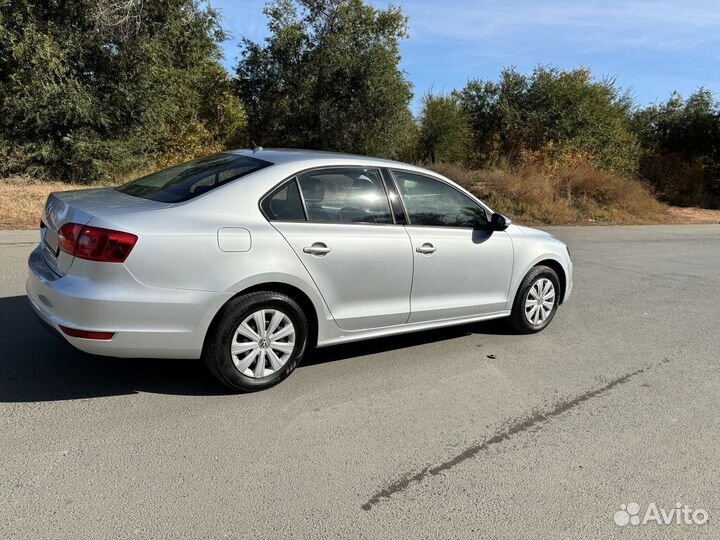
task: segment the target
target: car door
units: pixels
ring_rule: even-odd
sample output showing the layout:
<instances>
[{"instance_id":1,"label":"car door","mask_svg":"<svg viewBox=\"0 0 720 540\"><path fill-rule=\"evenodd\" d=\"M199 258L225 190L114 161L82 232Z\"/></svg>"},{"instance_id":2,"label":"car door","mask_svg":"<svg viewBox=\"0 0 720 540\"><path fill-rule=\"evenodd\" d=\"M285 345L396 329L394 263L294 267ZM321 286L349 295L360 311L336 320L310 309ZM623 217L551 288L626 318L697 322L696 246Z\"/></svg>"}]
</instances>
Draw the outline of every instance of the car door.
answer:
<instances>
[{"instance_id":1,"label":"car door","mask_svg":"<svg viewBox=\"0 0 720 540\"><path fill-rule=\"evenodd\" d=\"M465 194L450 184L427 176L394 169L392 175L406 210L408 221L406 227L412 242L414 261L410 323L484 315L504 310L508 299L513 263L513 246L509 235L503 231L493 231L489 228L488 212Z\"/></svg>"},{"instance_id":2,"label":"car door","mask_svg":"<svg viewBox=\"0 0 720 540\"><path fill-rule=\"evenodd\" d=\"M394 223L382 177L378 169L358 167L335 167L318 169L299 174L265 198L262 204L263 211L276 229L283 235L307 269L326 302L337 324L345 330L360 330L406 323L409 316L413 258L409 237L402 225Z\"/></svg>"}]
</instances>

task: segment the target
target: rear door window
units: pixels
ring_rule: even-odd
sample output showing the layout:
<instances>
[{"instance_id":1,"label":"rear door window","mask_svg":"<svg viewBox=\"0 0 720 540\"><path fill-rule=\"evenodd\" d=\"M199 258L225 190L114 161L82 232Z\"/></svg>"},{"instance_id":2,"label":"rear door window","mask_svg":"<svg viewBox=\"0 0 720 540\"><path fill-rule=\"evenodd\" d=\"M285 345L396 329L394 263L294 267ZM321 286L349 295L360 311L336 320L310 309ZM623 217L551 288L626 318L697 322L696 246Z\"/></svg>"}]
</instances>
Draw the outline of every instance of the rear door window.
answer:
<instances>
[{"instance_id":1,"label":"rear door window","mask_svg":"<svg viewBox=\"0 0 720 540\"><path fill-rule=\"evenodd\" d=\"M116 188L120 192L130 195L161 202L174 203L186 201L273 164L272 163L251 157L242 155L227 153L220 153L165 169L140 178Z\"/></svg>"},{"instance_id":2,"label":"rear door window","mask_svg":"<svg viewBox=\"0 0 720 540\"><path fill-rule=\"evenodd\" d=\"M362 223L389 224L393 223L387 196L379 169L341 167L311 171L298 176L298 180L306 208L308 221L338 223Z\"/></svg>"}]
</instances>

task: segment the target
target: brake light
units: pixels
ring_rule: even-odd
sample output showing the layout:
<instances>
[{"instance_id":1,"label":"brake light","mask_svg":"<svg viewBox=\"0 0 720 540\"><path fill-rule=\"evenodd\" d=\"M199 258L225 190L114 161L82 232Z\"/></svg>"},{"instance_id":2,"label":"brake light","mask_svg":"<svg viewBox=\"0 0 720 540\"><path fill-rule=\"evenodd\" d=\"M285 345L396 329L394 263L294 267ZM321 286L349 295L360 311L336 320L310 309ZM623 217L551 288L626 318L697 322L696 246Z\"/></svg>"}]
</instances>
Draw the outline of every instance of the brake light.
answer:
<instances>
[{"instance_id":1,"label":"brake light","mask_svg":"<svg viewBox=\"0 0 720 540\"><path fill-rule=\"evenodd\" d=\"M90 331L71 328L60 325L59 327L62 331L64 333L72 337L76 337L80 338L98 340L110 340L114 336L113 332Z\"/></svg>"},{"instance_id":2,"label":"brake light","mask_svg":"<svg viewBox=\"0 0 720 540\"><path fill-rule=\"evenodd\" d=\"M58 233L58 246L62 251L83 259L101 262L124 262L132 250L137 240L137 236L129 233L96 227L69 223L62 226Z\"/></svg>"}]
</instances>

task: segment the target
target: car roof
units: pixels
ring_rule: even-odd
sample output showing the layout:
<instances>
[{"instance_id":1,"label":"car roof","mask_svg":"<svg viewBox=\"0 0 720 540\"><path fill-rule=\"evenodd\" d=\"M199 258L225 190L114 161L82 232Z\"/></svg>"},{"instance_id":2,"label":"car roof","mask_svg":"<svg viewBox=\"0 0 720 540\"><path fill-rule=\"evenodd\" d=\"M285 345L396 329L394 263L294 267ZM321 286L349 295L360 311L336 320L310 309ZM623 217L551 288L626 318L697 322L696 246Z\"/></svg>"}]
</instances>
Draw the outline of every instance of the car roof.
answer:
<instances>
[{"instance_id":1,"label":"car roof","mask_svg":"<svg viewBox=\"0 0 720 540\"><path fill-rule=\"evenodd\" d=\"M358 163L358 164L382 167L399 167L424 171L424 169L402 162L360 155L327 151L299 149L263 148L258 150L248 149L240 149L226 150L227 153L249 156L275 164L286 164L306 162L320 162L325 161L329 164L335 164L340 160L349 164Z\"/></svg>"}]
</instances>

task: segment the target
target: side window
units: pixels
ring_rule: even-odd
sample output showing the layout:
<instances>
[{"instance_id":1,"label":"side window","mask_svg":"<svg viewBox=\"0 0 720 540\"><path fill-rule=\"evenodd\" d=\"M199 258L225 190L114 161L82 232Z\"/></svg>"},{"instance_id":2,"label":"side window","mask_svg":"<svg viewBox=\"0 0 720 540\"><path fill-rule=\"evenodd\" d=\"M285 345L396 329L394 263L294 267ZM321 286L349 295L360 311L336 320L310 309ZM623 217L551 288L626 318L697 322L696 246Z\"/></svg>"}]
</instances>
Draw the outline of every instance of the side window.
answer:
<instances>
[{"instance_id":1,"label":"side window","mask_svg":"<svg viewBox=\"0 0 720 540\"><path fill-rule=\"evenodd\" d=\"M382 181L379 170L363 168L344 168L322 169L299 175L298 180L305 204L309 221L323 222L393 224L388 199Z\"/></svg>"},{"instance_id":2,"label":"side window","mask_svg":"<svg viewBox=\"0 0 720 540\"><path fill-rule=\"evenodd\" d=\"M305 215L296 180L294 179L264 199L261 206L264 213L271 220L305 220Z\"/></svg>"},{"instance_id":3,"label":"side window","mask_svg":"<svg viewBox=\"0 0 720 540\"><path fill-rule=\"evenodd\" d=\"M420 175L399 171L392 171L394 177L407 211L410 225L418 225L452 227L475 227L487 225L488 220L486 211L472 200L452 187L440 181Z\"/></svg>"}]
</instances>

